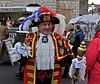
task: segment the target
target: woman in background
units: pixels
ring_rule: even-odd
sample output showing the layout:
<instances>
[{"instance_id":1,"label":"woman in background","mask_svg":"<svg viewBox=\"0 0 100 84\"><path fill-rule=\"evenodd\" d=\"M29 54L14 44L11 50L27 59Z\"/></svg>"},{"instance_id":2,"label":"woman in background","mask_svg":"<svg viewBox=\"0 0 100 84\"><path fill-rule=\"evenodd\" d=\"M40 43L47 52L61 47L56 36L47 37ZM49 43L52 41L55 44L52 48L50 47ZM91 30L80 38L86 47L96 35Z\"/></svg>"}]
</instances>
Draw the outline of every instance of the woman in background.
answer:
<instances>
[{"instance_id":1,"label":"woman in background","mask_svg":"<svg viewBox=\"0 0 100 84\"><path fill-rule=\"evenodd\" d=\"M96 32L94 37L93 40L92 39L88 47L86 54L86 73L88 76L88 84L100 84L100 20L97 25L95 27L95 32Z\"/></svg>"}]
</instances>

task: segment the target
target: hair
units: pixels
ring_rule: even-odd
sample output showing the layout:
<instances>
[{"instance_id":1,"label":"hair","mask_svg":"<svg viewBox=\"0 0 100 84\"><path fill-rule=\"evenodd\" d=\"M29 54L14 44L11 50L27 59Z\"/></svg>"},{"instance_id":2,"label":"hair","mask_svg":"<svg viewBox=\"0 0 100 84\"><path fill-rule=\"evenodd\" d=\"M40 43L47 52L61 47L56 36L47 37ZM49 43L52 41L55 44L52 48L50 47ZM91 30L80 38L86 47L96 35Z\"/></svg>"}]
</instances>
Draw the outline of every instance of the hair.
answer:
<instances>
[{"instance_id":1,"label":"hair","mask_svg":"<svg viewBox=\"0 0 100 84\"><path fill-rule=\"evenodd\" d=\"M99 32L100 30L100 20L95 26L95 32Z\"/></svg>"},{"instance_id":2,"label":"hair","mask_svg":"<svg viewBox=\"0 0 100 84\"><path fill-rule=\"evenodd\" d=\"M74 29L70 29L69 31L74 31Z\"/></svg>"},{"instance_id":3,"label":"hair","mask_svg":"<svg viewBox=\"0 0 100 84\"><path fill-rule=\"evenodd\" d=\"M15 38L15 43L18 42L22 43L22 45L25 41L25 39L26 35L24 34L17 33L16 37Z\"/></svg>"},{"instance_id":4,"label":"hair","mask_svg":"<svg viewBox=\"0 0 100 84\"><path fill-rule=\"evenodd\" d=\"M6 21L5 19L2 23L2 25L6 26Z\"/></svg>"},{"instance_id":5,"label":"hair","mask_svg":"<svg viewBox=\"0 0 100 84\"><path fill-rule=\"evenodd\" d=\"M80 29L80 25L78 25L75 27L79 30Z\"/></svg>"}]
</instances>

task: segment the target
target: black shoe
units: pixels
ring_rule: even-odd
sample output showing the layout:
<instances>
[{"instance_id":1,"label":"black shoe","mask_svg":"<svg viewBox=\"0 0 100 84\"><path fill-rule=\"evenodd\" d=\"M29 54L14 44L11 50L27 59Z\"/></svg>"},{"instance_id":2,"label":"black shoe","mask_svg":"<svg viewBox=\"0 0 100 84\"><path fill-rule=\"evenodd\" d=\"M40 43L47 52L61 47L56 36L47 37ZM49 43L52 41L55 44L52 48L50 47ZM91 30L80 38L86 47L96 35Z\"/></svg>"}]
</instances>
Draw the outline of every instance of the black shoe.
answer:
<instances>
[{"instance_id":1,"label":"black shoe","mask_svg":"<svg viewBox=\"0 0 100 84\"><path fill-rule=\"evenodd\" d=\"M16 75L23 75L23 74L22 70L21 72L16 73Z\"/></svg>"},{"instance_id":2,"label":"black shoe","mask_svg":"<svg viewBox=\"0 0 100 84\"><path fill-rule=\"evenodd\" d=\"M21 75L16 75L18 79L23 80L23 76Z\"/></svg>"},{"instance_id":3,"label":"black shoe","mask_svg":"<svg viewBox=\"0 0 100 84\"><path fill-rule=\"evenodd\" d=\"M23 80L23 77L16 77L20 80Z\"/></svg>"},{"instance_id":4,"label":"black shoe","mask_svg":"<svg viewBox=\"0 0 100 84\"><path fill-rule=\"evenodd\" d=\"M22 80L23 78L23 73L16 73L16 76L19 77L17 78Z\"/></svg>"},{"instance_id":5,"label":"black shoe","mask_svg":"<svg viewBox=\"0 0 100 84\"><path fill-rule=\"evenodd\" d=\"M18 77L22 75L17 73L16 76L18 76Z\"/></svg>"}]
</instances>

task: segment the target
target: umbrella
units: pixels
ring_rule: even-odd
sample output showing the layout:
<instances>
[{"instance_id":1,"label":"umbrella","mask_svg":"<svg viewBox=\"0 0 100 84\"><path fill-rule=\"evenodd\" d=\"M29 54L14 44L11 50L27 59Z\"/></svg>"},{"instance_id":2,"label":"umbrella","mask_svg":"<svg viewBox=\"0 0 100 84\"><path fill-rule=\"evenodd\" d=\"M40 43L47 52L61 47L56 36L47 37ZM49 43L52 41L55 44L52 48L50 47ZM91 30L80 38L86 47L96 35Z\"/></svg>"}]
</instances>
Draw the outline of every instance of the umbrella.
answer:
<instances>
[{"instance_id":1,"label":"umbrella","mask_svg":"<svg viewBox=\"0 0 100 84\"><path fill-rule=\"evenodd\" d=\"M91 15L93 14L89 14L87 15L83 15L81 19L78 21L85 23L96 23L96 20L99 19L100 19L100 15L95 14Z\"/></svg>"},{"instance_id":2,"label":"umbrella","mask_svg":"<svg viewBox=\"0 0 100 84\"><path fill-rule=\"evenodd\" d=\"M67 23L69 24L73 24L78 22L82 17L83 16L80 16L73 18Z\"/></svg>"},{"instance_id":3,"label":"umbrella","mask_svg":"<svg viewBox=\"0 0 100 84\"><path fill-rule=\"evenodd\" d=\"M84 15L76 17L71 19L68 24L77 23L77 22L84 23L96 23L96 20L99 19L100 19L100 15L96 14L91 15L93 14L86 14L88 15Z\"/></svg>"}]
</instances>

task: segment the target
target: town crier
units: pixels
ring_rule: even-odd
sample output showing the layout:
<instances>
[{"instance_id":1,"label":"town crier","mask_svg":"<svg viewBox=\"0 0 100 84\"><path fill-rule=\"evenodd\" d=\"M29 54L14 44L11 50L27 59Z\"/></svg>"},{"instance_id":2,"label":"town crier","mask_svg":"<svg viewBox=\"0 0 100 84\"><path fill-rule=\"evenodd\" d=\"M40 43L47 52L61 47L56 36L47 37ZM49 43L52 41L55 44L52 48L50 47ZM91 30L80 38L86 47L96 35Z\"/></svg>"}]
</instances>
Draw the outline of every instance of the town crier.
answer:
<instances>
[{"instance_id":1,"label":"town crier","mask_svg":"<svg viewBox=\"0 0 100 84\"><path fill-rule=\"evenodd\" d=\"M29 58L28 58L27 62L24 68L24 84L60 84L62 75L62 72L61 67L65 66L67 63L67 65L72 62L71 61L73 57L71 50L68 44L66 39L58 34L53 32L54 29L56 24L59 24L59 19L56 15L56 13L43 6L42 6L37 10L22 23L22 26L24 26L24 24L29 24L26 22L31 21L31 27L38 27L38 31L34 33L32 32L31 32L26 35L26 39L25 41L27 45L31 47L31 51L30 49L32 56Z\"/></svg>"}]
</instances>

